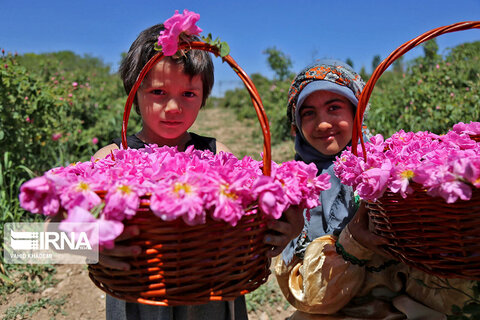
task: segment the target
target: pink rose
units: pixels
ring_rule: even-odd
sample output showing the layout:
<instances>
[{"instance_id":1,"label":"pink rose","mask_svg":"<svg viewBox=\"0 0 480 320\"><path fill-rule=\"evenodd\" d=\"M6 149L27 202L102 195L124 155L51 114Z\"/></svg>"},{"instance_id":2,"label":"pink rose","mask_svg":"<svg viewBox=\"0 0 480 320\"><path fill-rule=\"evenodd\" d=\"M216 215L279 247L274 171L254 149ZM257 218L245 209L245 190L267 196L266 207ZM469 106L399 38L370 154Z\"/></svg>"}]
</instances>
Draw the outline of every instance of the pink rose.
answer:
<instances>
[{"instance_id":1,"label":"pink rose","mask_svg":"<svg viewBox=\"0 0 480 320\"><path fill-rule=\"evenodd\" d=\"M387 183L389 180L392 168L391 164L387 161L379 168L374 168L364 171L361 176L361 181L357 187L358 194L361 198L375 201L382 196L387 187Z\"/></svg>"},{"instance_id":2,"label":"pink rose","mask_svg":"<svg viewBox=\"0 0 480 320\"><path fill-rule=\"evenodd\" d=\"M55 141L59 140L62 136L62 134L60 133L55 133L53 134L52 134L51 138L54 142Z\"/></svg>"},{"instance_id":3,"label":"pink rose","mask_svg":"<svg viewBox=\"0 0 480 320\"><path fill-rule=\"evenodd\" d=\"M21 186L19 198L21 207L26 210L33 213L40 213L46 215L54 215L58 212L60 204L53 183L44 176L40 176L26 182Z\"/></svg>"},{"instance_id":4,"label":"pink rose","mask_svg":"<svg viewBox=\"0 0 480 320\"><path fill-rule=\"evenodd\" d=\"M97 220L90 212L80 207L75 207L68 211L68 217L60 223L59 228L60 230L68 232L85 232L91 245L99 245L107 249L112 249L114 246L114 240L124 231L124 226L122 222L111 220L107 220L101 218Z\"/></svg>"},{"instance_id":5,"label":"pink rose","mask_svg":"<svg viewBox=\"0 0 480 320\"><path fill-rule=\"evenodd\" d=\"M279 219L286 208L288 204L282 186L279 182L274 180L270 177L266 176L260 176L255 183L252 191L254 194L258 194L258 198L259 206L262 211L275 219Z\"/></svg>"},{"instance_id":6,"label":"pink rose","mask_svg":"<svg viewBox=\"0 0 480 320\"><path fill-rule=\"evenodd\" d=\"M203 30L198 27L194 24L199 20L200 16L199 14L189 11L185 9L183 14L179 14L177 9L175 12L175 14L164 23L165 30L161 31L158 40L158 45L162 47L162 50L165 56L172 56L177 52L179 39L180 35L183 33L187 35L197 35Z\"/></svg>"}]
</instances>

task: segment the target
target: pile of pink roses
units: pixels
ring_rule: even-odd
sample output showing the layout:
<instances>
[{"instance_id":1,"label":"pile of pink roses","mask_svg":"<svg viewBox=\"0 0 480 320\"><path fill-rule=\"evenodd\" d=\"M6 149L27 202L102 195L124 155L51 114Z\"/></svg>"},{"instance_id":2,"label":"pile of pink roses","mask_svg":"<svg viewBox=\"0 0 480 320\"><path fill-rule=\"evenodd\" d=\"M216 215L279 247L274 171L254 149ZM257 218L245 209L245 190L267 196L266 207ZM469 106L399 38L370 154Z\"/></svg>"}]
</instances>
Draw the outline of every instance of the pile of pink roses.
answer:
<instances>
[{"instance_id":1,"label":"pile of pink roses","mask_svg":"<svg viewBox=\"0 0 480 320\"><path fill-rule=\"evenodd\" d=\"M190 147L184 152L178 152L176 147L150 145L142 149L115 150L112 155L100 160L94 160L51 169L43 175L28 181L20 187L20 205L29 212L52 216L64 209L68 215L64 222L97 222L99 227L99 245L111 248L115 239L123 230L123 220L132 218L136 213L142 200L142 196L149 195L150 210L166 222L180 218L190 225L205 223L207 215L216 220L222 220L234 226L246 214L254 213L256 204L266 216L278 219L287 208L293 205L311 209L319 204L319 193L331 187L328 174L317 175L317 168L312 164L308 165L302 162L290 161L280 165L272 163L272 176L264 176L261 169L263 163L246 156L240 160L231 154L222 152L216 155L209 151L199 151ZM106 192L103 200L98 194L102 192Z\"/></svg>"},{"instance_id":2,"label":"pile of pink roses","mask_svg":"<svg viewBox=\"0 0 480 320\"><path fill-rule=\"evenodd\" d=\"M402 129L386 140L380 134L373 137L365 143L367 158L365 162L361 145L357 146L358 156L353 155L351 148L346 150L336 159L334 169L335 173L345 185L352 186L361 198L366 200L375 201L381 197L386 190L396 193L400 193L403 198L414 191L410 185L412 181L423 186L432 197L443 197L447 203L455 203L458 199L469 200L472 195L472 188L480 188L480 144L473 140L470 136L480 135L480 122L471 122L467 124L461 122L457 124L445 135L438 135L428 132L404 132Z\"/></svg>"}]
</instances>

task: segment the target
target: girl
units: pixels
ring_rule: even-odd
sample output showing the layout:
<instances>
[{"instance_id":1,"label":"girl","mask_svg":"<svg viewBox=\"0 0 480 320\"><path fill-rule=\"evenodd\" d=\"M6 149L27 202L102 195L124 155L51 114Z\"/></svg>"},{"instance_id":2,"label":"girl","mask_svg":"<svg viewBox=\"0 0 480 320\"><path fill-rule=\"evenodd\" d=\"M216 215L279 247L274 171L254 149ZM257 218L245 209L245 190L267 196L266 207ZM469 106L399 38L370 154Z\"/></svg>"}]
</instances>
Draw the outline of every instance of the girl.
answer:
<instances>
[{"instance_id":1,"label":"girl","mask_svg":"<svg viewBox=\"0 0 480 320\"><path fill-rule=\"evenodd\" d=\"M359 97L364 84L361 78L347 65L339 61L324 60L306 68L296 76L289 91L287 114L295 132L296 160L315 163L320 173L327 172L331 175L331 188L320 195L321 206L310 211L310 218L305 220L304 229L299 237L290 242L273 266L280 288L290 303L299 310L289 319L446 319L445 314L451 313L453 304L462 307L472 292L473 281L454 279L441 279L427 274L391 259L381 248L385 240L369 231L369 223L366 209L356 201L352 188L341 184L333 171L333 160L351 143L354 118Z\"/></svg>"}]
</instances>

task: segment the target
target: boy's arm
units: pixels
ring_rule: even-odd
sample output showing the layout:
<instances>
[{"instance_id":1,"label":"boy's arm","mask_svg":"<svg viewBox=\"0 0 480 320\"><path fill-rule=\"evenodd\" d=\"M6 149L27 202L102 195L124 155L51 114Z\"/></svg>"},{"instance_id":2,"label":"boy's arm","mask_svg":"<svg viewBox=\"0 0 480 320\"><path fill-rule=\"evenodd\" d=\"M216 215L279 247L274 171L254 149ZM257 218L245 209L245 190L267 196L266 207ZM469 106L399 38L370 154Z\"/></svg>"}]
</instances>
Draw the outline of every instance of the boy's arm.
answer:
<instances>
[{"instance_id":1,"label":"boy's arm","mask_svg":"<svg viewBox=\"0 0 480 320\"><path fill-rule=\"evenodd\" d=\"M115 240L115 247L112 249L101 249L99 253L99 264L109 268L120 270L130 270L131 266L125 260L134 260L141 252L141 247L137 245L129 245L131 246L122 245L122 241L128 239L132 238L140 234L138 226L133 225L125 228L121 235L118 236Z\"/></svg>"},{"instance_id":2,"label":"boy's arm","mask_svg":"<svg viewBox=\"0 0 480 320\"><path fill-rule=\"evenodd\" d=\"M277 220L272 219L267 222L268 231L264 239L265 244L272 246L271 250L267 252L267 257L271 258L280 254L291 240L295 239L301 232L304 226L303 208L296 206L291 206L283 213L281 218Z\"/></svg>"},{"instance_id":3,"label":"boy's arm","mask_svg":"<svg viewBox=\"0 0 480 320\"><path fill-rule=\"evenodd\" d=\"M111 154L111 151L114 150L119 149L117 145L114 143L111 144L106 146L98 150L93 156L94 159L102 159Z\"/></svg>"},{"instance_id":4,"label":"boy's arm","mask_svg":"<svg viewBox=\"0 0 480 320\"><path fill-rule=\"evenodd\" d=\"M216 151L217 155L218 153L223 151L224 152L232 153L232 151L226 146L222 143L218 141L216 141Z\"/></svg>"}]
</instances>

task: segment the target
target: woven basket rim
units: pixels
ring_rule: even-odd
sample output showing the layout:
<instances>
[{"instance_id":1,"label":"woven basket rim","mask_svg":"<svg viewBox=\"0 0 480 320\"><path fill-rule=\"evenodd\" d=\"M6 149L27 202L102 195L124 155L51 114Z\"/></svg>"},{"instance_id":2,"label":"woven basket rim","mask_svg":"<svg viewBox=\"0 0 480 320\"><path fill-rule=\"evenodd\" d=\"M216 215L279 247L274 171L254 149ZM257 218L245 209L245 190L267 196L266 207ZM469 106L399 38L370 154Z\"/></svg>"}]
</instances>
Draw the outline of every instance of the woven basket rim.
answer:
<instances>
[{"instance_id":1,"label":"woven basket rim","mask_svg":"<svg viewBox=\"0 0 480 320\"><path fill-rule=\"evenodd\" d=\"M352 136L352 152L357 156L357 148L359 139L362 147L364 158L366 159L367 155L363 138L361 131L365 111L367 108L369 99L376 84L381 75L399 58L415 47L438 36L449 33L473 29L480 29L480 21L464 21L432 29L402 44L388 55L375 69L365 85L365 86L360 95L354 120Z\"/></svg>"}]
</instances>

